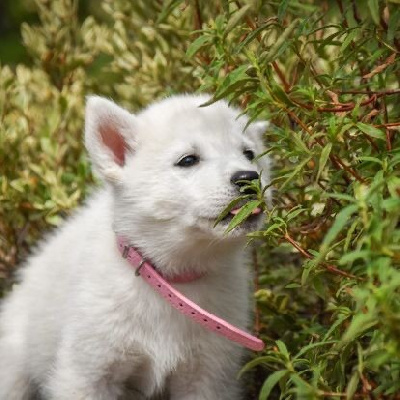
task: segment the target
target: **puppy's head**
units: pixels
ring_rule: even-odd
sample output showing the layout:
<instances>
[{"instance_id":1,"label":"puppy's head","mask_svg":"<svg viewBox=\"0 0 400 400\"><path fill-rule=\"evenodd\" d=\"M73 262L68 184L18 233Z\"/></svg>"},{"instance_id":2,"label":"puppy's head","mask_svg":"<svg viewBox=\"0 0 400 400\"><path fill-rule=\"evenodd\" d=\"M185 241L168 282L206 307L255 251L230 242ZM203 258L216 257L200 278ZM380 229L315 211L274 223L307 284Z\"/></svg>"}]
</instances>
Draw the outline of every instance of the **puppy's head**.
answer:
<instances>
[{"instance_id":1,"label":"puppy's head","mask_svg":"<svg viewBox=\"0 0 400 400\"><path fill-rule=\"evenodd\" d=\"M244 235L250 230L256 229L262 221L261 211L257 208L246 222L226 235L225 231L236 209L215 227L216 219L229 203L239 195L242 181L257 179L261 175L264 186L269 180L269 166L266 157L256 160L256 156L264 151L261 137L268 123L258 122L246 126L249 120L244 116L239 116L240 112L221 101L205 107L199 107L210 99L206 96L185 95L172 97L155 104L135 116L108 100L98 97L90 97L87 104L85 141L95 169L104 180L113 186L115 198L115 229L118 233L131 237L150 235L162 243L171 238L178 240L220 239L227 240Z\"/></svg>"}]
</instances>

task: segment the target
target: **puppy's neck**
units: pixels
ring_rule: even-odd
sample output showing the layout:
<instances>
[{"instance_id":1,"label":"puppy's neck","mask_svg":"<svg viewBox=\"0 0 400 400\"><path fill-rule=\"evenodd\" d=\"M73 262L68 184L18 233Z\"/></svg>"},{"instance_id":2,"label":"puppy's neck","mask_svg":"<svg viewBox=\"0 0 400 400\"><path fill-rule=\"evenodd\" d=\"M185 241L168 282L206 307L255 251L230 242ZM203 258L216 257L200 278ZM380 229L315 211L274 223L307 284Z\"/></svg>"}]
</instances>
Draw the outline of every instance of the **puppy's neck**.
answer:
<instances>
[{"instance_id":1,"label":"puppy's neck","mask_svg":"<svg viewBox=\"0 0 400 400\"><path fill-rule=\"evenodd\" d=\"M232 266L243 262L244 256L245 238L231 238L223 240L214 240L211 238L203 238L192 235L188 232L180 232L180 234L160 234L160 232L155 232L152 234L151 230L141 233L133 229L129 232L116 230L116 234L125 238L129 241L130 245L134 247L166 277L195 272L200 274L217 272L222 273L226 270L228 271Z\"/></svg>"}]
</instances>

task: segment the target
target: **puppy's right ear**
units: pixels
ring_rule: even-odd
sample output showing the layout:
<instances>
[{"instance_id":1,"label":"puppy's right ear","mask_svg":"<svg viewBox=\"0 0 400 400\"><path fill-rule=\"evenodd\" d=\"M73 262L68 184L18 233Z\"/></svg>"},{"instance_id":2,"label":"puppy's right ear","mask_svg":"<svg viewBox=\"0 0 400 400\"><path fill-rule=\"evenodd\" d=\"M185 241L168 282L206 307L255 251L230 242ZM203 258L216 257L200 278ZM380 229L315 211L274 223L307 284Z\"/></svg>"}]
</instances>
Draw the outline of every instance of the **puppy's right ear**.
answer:
<instances>
[{"instance_id":1,"label":"puppy's right ear","mask_svg":"<svg viewBox=\"0 0 400 400\"><path fill-rule=\"evenodd\" d=\"M111 182L120 182L122 175L122 169L125 163L127 153L133 150L135 145L135 137L136 123L135 116L131 114L111 101L101 97L95 96L91 96L87 98L85 121L85 144L95 169L104 180Z\"/></svg>"}]
</instances>

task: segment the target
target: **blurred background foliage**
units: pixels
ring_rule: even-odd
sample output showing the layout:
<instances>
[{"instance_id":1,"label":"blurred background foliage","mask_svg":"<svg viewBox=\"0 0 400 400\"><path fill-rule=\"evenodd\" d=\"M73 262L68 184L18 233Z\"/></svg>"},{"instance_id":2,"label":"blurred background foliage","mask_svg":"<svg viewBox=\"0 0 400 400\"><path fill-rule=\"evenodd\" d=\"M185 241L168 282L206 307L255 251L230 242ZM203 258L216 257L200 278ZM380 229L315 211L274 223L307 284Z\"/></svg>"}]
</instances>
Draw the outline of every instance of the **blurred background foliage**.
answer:
<instances>
[{"instance_id":1,"label":"blurred background foliage","mask_svg":"<svg viewBox=\"0 0 400 400\"><path fill-rule=\"evenodd\" d=\"M247 399L400 399L400 299L399 295L400 233L400 110L399 103L400 0L238 0L203 1L199 0L139 1L15 0L0 3L0 273L7 278L38 238L63 218L84 198L93 179L81 144L84 100L87 93L105 94L134 111L160 97L179 92L200 90L214 93L214 100L224 98L240 106L254 118L268 118L274 125L265 135L273 162L274 206L266 212L265 229L250 236L254 240L255 296L257 301L255 329L268 344L264 354L254 355L241 373L248 385Z\"/></svg>"}]
</instances>

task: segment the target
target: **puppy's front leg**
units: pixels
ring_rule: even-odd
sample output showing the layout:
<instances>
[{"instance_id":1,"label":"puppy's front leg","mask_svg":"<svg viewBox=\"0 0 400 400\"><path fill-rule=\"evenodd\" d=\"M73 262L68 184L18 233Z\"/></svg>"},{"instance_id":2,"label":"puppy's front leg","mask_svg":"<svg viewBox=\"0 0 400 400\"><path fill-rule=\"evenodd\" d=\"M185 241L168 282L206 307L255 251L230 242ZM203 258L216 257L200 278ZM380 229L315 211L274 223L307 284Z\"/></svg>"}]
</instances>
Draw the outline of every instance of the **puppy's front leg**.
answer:
<instances>
[{"instance_id":1,"label":"puppy's front leg","mask_svg":"<svg viewBox=\"0 0 400 400\"><path fill-rule=\"evenodd\" d=\"M224 351L216 352L211 347L200 355L193 355L192 359L186 363L181 365L173 374L170 382L171 400L238 400L242 399L242 392L237 378L237 374L240 369L243 350L235 346L225 346Z\"/></svg>"},{"instance_id":2,"label":"puppy's front leg","mask_svg":"<svg viewBox=\"0 0 400 400\"><path fill-rule=\"evenodd\" d=\"M63 366L65 367L57 367L56 370L47 383L45 393L45 398L51 400L69 400L73 399L80 400L116 400L120 397L121 392L117 386L107 381L106 377L100 378L95 376L96 374L87 373L80 368L69 367Z\"/></svg>"},{"instance_id":3,"label":"puppy's front leg","mask_svg":"<svg viewBox=\"0 0 400 400\"><path fill-rule=\"evenodd\" d=\"M121 381L116 380L113 360L118 359L114 353L110 345L99 339L95 334L90 338L85 335L75 336L70 336L64 339L58 352L53 371L45 385L45 398L51 400L116 400L122 395L122 385Z\"/></svg>"}]
</instances>

